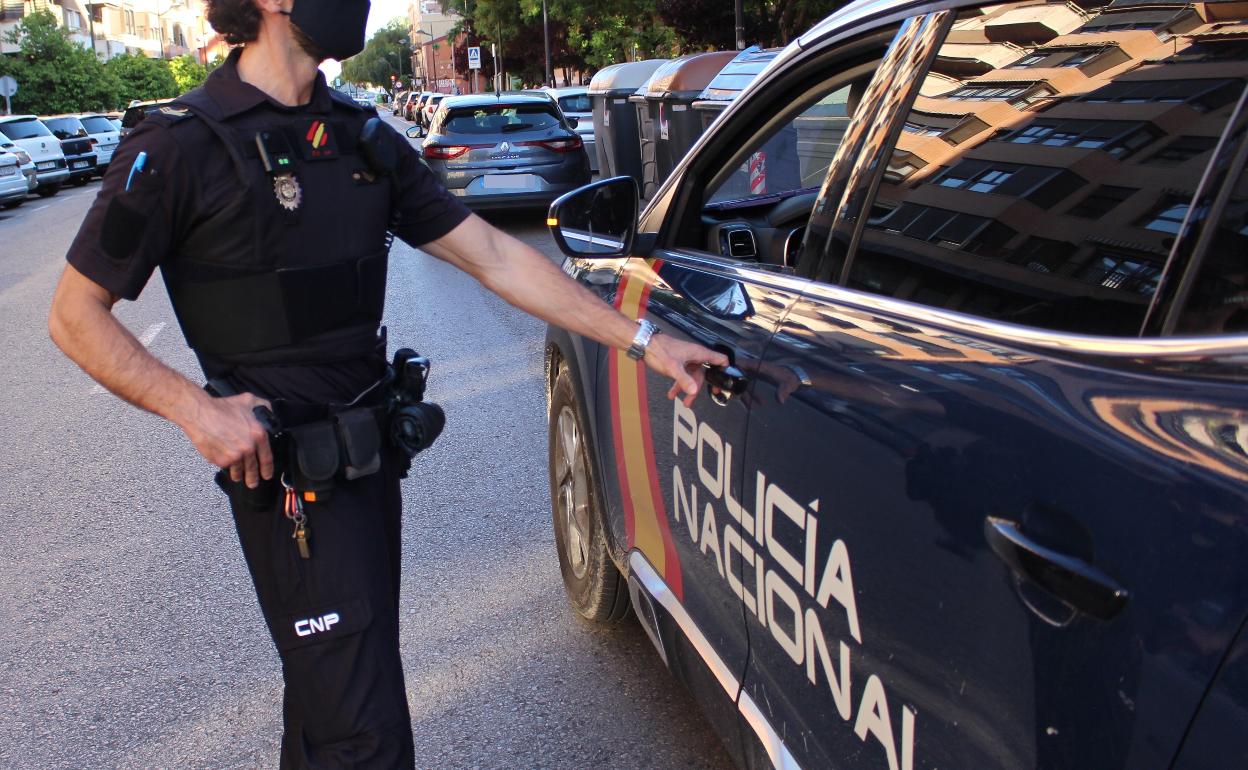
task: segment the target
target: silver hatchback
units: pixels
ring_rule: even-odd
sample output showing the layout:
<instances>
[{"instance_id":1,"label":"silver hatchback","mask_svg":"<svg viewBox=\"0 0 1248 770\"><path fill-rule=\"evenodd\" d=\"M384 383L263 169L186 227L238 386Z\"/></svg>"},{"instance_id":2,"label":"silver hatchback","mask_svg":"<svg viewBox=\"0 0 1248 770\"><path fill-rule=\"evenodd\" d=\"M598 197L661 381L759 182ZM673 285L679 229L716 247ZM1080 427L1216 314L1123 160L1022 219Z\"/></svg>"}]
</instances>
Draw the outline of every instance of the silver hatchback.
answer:
<instances>
[{"instance_id":1,"label":"silver hatchback","mask_svg":"<svg viewBox=\"0 0 1248 770\"><path fill-rule=\"evenodd\" d=\"M574 121L563 116L555 102L544 95L513 94L505 93L446 97L434 116L429 134L422 143L422 155L431 169L438 173L446 188L472 209L540 207L549 204L553 199L590 181L589 161Z\"/></svg>"}]
</instances>

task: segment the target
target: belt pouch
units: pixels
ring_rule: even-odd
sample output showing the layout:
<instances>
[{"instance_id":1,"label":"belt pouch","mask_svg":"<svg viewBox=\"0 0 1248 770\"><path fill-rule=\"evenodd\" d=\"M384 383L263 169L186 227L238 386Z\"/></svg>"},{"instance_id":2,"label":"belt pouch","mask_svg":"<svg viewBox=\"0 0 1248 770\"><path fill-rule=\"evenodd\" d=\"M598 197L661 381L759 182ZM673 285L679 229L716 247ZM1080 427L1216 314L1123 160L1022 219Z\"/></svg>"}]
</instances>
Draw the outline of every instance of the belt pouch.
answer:
<instances>
[{"instance_id":1,"label":"belt pouch","mask_svg":"<svg viewBox=\"0 0 1248 770\"><path fill-rule=\"evenodd\" d=\"M376 473L381 467L380 449L381 435L373 408L357 408L337 413L334 418L336 429L344 453L344 475L347 481Z\"/></svg>"},{"instance_id":2,"label":"belt pouch","mask_svg":"<svg viewBox=\"0 0 1248 770\"><path fill-rule=\"evenodd\" d=\"M339 468L339 450L334 423L329 420L322 420L288 429L291 442L290 468L294 487L300 491L327 492L332 489L334 478Z\"/></svg>"}]
</instances>

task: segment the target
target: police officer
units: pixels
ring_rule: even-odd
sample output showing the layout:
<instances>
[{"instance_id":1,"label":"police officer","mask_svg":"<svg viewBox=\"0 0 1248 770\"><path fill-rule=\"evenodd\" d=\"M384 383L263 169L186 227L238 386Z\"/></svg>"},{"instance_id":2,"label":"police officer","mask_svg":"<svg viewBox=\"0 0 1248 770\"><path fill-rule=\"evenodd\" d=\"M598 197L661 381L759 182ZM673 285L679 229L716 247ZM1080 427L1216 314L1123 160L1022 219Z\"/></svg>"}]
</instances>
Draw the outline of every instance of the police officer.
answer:
<instances>
[{"instance_id":1,"label":"police officer","mask_svg":"<svg viewBox=\"0 0 1248 770\"><path fill-rule=\"evenodd\" d=\"M144 120L121 145L70 252L48 320L54 342L92 377L123 399L173 422L220 473L259 602L284 667L282 767L411 767L415 762L398 642L400 479L406 458L386 448L355 436L344 460L334 442L332 494L318 497L289 483L290 473L325 459L324 445L290 446L277 459L254 408L271 405L293 432L376 406L387 371L385 340L379 335L389 233L464 270L516 307L618 349L642 343L649 334L568 278L543 255L473 216L439 184L404 138L370 120L376 113L329 89L317 68L324 58L344 59L363 49L368 0L206 0L209 22L236 48L204 85ZM207 377L226 382L233 395L216 398L155 358L110 313L118 299L134 300L159 267L180 324ZM669 394L691 401L701 387L703 364L727 364L722 355L659 334L644 349L644 362L675 381Z\"/></svg>"}]
</instances>

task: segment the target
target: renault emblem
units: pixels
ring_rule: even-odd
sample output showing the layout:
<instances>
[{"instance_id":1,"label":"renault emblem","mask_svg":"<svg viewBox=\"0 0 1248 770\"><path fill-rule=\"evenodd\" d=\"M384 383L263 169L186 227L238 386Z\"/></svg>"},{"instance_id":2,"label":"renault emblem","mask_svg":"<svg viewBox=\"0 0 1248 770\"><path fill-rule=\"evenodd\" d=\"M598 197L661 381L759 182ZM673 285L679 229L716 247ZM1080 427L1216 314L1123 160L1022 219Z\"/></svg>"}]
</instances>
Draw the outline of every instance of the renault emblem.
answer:
<instances>
[{"instance_id":1,"label":"renault emblem","mask_svg":"<svg viewBox=\"0 0 1248 770\"><path fill-rule=\"evenodd\" d=\"M293 212L298 209L302 201L302 193L300 185L292 173L278 174L274 179L274 190L276 199L281 206L288 211Z\"/></svg>"},{"instance_id":2,"label":"renault emblem","mask_svg":"<svg viewBox=\"0 0 1248 770\"><path fill-rule=\"evenodd\" d=\"M511 146L508 141L503 141L500 146L501 152L506 152L510 150Z\"/></svg>"}]
</instances>

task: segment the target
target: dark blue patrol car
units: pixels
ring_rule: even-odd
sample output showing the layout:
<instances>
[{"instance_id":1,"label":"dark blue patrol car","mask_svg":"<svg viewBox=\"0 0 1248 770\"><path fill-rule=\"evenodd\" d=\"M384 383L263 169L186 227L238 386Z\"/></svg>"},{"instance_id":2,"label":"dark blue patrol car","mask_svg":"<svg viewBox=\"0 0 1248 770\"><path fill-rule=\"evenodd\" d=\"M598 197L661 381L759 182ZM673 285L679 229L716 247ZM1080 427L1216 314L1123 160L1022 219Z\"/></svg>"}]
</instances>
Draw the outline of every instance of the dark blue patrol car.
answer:
<instances>
[{"instance_id":1,"label":"dark blue patrol car","mask_svg":"<svg viewBox=\"0 0 1248 770\"><path fill-rule=\"evenodd\" d=\"M850 4L789 46L705 134L638 216L635 182L625 177L600 181L558 200L549 215L569 273L625 313L729 354L733 367L708 373L717 387L689 408L665 398L667 385L625 355L554 329L548 335L552 496L558 556L572 606L591 621L619 620L631 606L673 674L687 686L745 768L1248 768L1248 106L1248 2L920 2L879 1Z\"/></svg>"}]
</instances>

